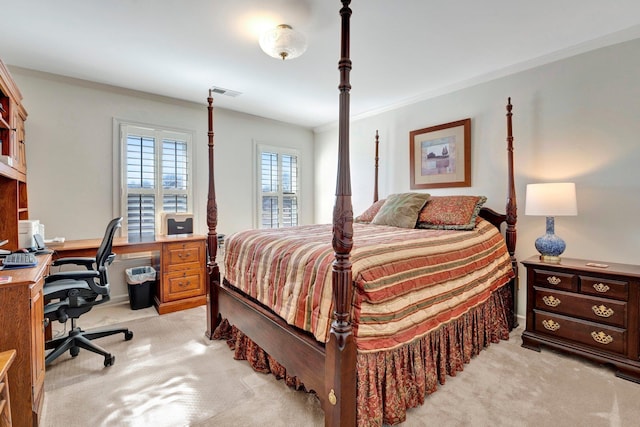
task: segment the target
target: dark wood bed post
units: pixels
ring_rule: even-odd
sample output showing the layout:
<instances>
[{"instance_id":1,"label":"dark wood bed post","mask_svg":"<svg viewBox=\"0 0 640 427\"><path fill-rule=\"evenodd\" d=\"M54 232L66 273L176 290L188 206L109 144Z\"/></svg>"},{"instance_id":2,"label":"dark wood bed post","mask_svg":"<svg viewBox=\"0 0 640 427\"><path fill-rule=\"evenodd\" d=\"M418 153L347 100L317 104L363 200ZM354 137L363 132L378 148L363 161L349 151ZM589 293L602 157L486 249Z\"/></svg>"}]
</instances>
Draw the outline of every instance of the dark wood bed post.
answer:
<instances>
[{"instance_id":1,"label":"dark wood bed post","mask_svg":"<svg viewBox=\"0 0 640 427\"><path fill-rule=\"evenodd\" d=\"M517 234L516 226L517 218L517 208L514 175L513 141L512 120L512 107L510 96L506 107L507 113L507 141L508 163L508 194L506 208L506 221L507 225L505 233L505 237L507 248L511 258L512 266L515 276L512 282L513 304L513 328L518 327L517 314L517 294L519 285L518 272L518 263L515 254Z\"/></svg>"},{"instance_id":2,"label":"dark wood bed post","mask_svg":"<svg viewBox=\"0 0 640 427\"><path fill-rule=\"evenodd\" d=\"M212 339L213 334L218 322L219 313L218 298L218 292L220 281L220 271L216 259L217 255L218 241L216 228L217 228L218 215L215 188L214 172L215 168L214 155L213 107L213 102L212 91L209 89L208 104L208 150L209 172L209 180L207 204L207 220L208 230L207 239L208 259L207 268L209 280L208 282L209 290L209 304L207 304L207 329L205 333L208 338Z\"/></svg>"},{"instance_id":3,"label":"dark wood bed post","mask_svg":"<svg viewBox=\"0 0 640 427\"><path fill-rule=\"evenodd\" d=\"M350 0L342 0L341 17L341 53L339 62L340 80L338 163L336 191L336 198L333 215L333 244L335 258L332 269L332 283L334 310L334 319L331 325L329 339L326 345L324 407L326 426L355 426L356 420L356 349L352 331L350 314L353 290L352 272L350 258L350 254L353 244L353 213L351 197L349 154L350 86L349 77L351 69L350 50L350 19L352 11L349 7Z\"/></svg>"},{"instance_id":4,"label":"dark wood bed post","mask_svg":"<svg viewBox=\"0 0 640 427\"><path fill-rule=\"evenodd\" d=\"M374 188L374 192L373 201L374 203L378 201L379 197L378 192L378 181L379 159L379 135L378 130L376 130L375 143L375 167Z\"/></svg>"}]
</instances>

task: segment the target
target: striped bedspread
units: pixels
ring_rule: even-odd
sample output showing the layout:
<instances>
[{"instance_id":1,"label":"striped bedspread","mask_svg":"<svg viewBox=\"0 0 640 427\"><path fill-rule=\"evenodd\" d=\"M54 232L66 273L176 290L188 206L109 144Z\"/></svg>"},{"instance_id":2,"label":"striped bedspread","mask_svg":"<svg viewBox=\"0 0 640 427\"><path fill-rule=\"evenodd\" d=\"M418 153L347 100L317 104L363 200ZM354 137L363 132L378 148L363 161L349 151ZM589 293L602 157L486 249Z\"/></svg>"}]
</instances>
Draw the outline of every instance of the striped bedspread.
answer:
<instances>
[{"instance_id":1,"label":"striped bedspread","mask_svg":"<svg viewBox=\"0 0 640 427\"><path fill-rule=\"evenodd\" d=\"M422 336L487 300L492 292L507 283L513 275L510 259L503 238L496 228L480 218L475 229L468 231L404 229L394 227L354 223L354 243L351 255L352 269L355 286L352 315L355 337L359 353L395 348ZM225 277L231 284L270 308L288 323L311 333L321 342L327 341L332 313L331 272L334 255L331 244L332 228L327 224L271 230L249 230L229 236L225 243L226 249L224 261Z\"/></svg>"}]
</instances>

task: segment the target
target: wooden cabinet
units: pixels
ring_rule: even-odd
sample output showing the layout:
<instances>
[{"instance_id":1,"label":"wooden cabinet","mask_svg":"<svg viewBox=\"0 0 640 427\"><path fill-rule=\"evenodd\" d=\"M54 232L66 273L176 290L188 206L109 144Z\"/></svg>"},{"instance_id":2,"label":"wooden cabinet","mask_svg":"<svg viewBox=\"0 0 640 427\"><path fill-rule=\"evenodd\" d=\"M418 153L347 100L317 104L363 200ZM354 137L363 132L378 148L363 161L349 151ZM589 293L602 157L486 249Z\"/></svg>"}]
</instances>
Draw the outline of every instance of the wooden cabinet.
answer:
<instances>
[{"instance_id":1,"label":"wooden cabinet","mask_svg":"<svg viewBox=\"0 0 640 427\"><path fill-rule=\"evenodd\" d=\"M11 413L10 396L8 378L8 371L15 358L16 352L14 349L0 352L0 427L12 427L12 422Z\"/></svg>"},{"instance_id":2,"label":"wooden cabinet","mask_svg":"<svg viewBox=\"0 0 640 427\"><path fill-rule=\"evenodd\" d=\"M0 275L11 277L11 282L0 284L0 351L16 349L16 357L9 372L9 388L11 392L11 410L13 426L37 426L43 402L45 366L44 357L44 322L43 291L44 278L51 259L50 255L39 256L38 267L15 270L1 270ZM19 248L19 221L29 219L28 212L26 171L25 121L28 116L22 104L22 96L5 65L0 60L0 240L9 240L1 249L15 250Z\"/></svg>"},{"instance_id":3,"label":"wooden cabinet","mask_svg":"<svg viewBox=\"0 0 640 427\"><path fill-rule=\"evenodd\" d=\"M21 104L16 104L13 108L13 128L12 128L14 137L12 154L14 166L13 167L20 172L26 174L26 157L25 134L25 128L24 124L26 120L26 112Z\"/></svg>"},{"instance_id":4,"label":"wooden cabinet","mask_svg":"<svg viewBox=\"0 0 640 427\"><path fill-rule=\"evenodd\" d=\"M558 264L543 263L535 256L522 262L527 269L527 312L526 329L522 337L524 347L539 351L541 344L585 357L600 363L609 364L615 367L617 376L640 383L640 266L597 262L575 259L564 259Z\"/></svg>"},{"instance_id":5,"label":"wooden cabinet","mask_svg":"<svg viewBox=\"0 0 640 427\"><path fill-rule=\"evenodd\" d=\"M22 105L22 96L16 85L4 64L0 60L0 216L0 240L7 239L8 243L2 249L15 250L19 248L18 227L18 221L28 219L28 207L27 198L25 128L24 124L27 117L27 113Z\"/></svg>"},{"instance_id":6,"label":"wooden cabinet","mask_svg":"<svg viewBox=\"0 0 640 427\"><path fill-rule=\"evenodd\" d=\"M11 281L0 285L0 351L15 349L17 356L9 372L9 387L11 391L11 409L13 426L31 426L38 425L41 414L44 395L45 361L44 342L44 317L43 294L44 277L48 274L51 255L39 255L37 267L12 270L2 270L1 275L11 277Z\"/></svg>"},{"instance_id":7,"label":"wooden cabinet","mask_svg":"<svg viewBox=\"0 0 640 427\"><path fill-rule=\"evenodd\" d=\"M186 309L201 305L206 304L206 243L204 239L199 240L168 243L163 244L160 264L160 273L162 277L159 284L155 299L157 309L160 314Z\"/></svg>"}]
</instances>

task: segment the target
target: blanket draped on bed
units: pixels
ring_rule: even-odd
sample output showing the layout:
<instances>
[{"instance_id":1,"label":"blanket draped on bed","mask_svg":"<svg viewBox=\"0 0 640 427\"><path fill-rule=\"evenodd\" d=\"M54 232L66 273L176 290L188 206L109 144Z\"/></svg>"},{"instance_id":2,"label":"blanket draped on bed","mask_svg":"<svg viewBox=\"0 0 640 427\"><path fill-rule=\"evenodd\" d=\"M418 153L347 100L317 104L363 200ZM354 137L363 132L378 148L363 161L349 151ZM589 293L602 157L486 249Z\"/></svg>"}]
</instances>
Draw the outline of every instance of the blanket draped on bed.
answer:
<instances>
[{"instance_id":1,"label":"blanket draped on bed","mask_svg":"<svg viewBox=\"0 0 640 427\"><path fill-rule=\"evenodd\" d=\"M511 262L503 238L495 227L479 218L473 231L418 230L354 223L354 245L351 256L355 290L352 305L353 331L357 346L357 425L366 426L401 423L405 420L407 409L421 405L427 395L436 390L438 384L444 384L446 375L456 375L470 359L491 343L508 338L511 295L509 287L504 285L513 277ZM234 234L226 242L225 279L243 292L268 307L290 324L311 333L321 342L327 341L332 313L331 296L331 266L334 259L330 225L315 225L273 230L253 230ZM223 321L214 334L217 339L225 339L235 351L235 358L247 360L258 371L271 372L295 388L304 388L297 378L288 376L285 369L240 331Z\"/></svg>"},{"instance_id":2,"label":"blanket draped on bed","mask_svg":"<svg viewBox=\"0 0 640 427\"><path fill-rule=\"evenodd\" d=\"M395 348L412 341L487 300L492 292L504 285L513 275L510 258L503 238L497 229L486 221L479 219L475 230L467 231L407 229L358 223L354 224L354 241L351 258L355 289L352 304L353 331L359 352L372 352ZM272 230L250 230L234 234L226 241L225 279L243 292L269 308L288 323L312 334L320 342L327 342L332 315L331 271L334 255L331 243L331 225L312 225Z\"/></svg>"}]
</instances>

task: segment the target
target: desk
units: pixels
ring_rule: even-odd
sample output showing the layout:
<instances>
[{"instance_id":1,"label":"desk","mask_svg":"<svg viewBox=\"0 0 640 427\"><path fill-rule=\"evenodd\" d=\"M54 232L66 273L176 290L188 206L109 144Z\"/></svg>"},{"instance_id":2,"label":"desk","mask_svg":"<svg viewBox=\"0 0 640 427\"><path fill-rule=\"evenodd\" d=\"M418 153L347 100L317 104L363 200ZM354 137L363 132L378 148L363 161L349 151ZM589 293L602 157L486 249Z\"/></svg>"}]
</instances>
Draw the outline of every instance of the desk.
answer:
<instances>
[{"instance_id":1,"label":"desk","mask_svg":"<svg viewBox=\"0 0 640 427\"><path fill-rule=\"evenodd\" d=\"M16 357L9 371L9 388L11 392L11 411L13 426L37 426L41 415L44 393L45 362L44 337L44 315L43 292L44 278L47 274L52 255L39 255L37 267L0 271L0 276L11 276L11 282L0 284L0 352L12 349L16 349Z\"/></svg>"},{"instance_id":2,"label":"desk","mask_svg":"<svg viewBox=\"0 0 640 427\"><path fill-rule=\"evenodd\" d=\"M117 254L124 254L146 252L154 252L153 262L156 266L158 282L154 303L159 314L165 314L206 304L207 291L206 254L206 236L200 235L172 235L168 236L157 236L151 241L130 242L126 237L116 237L113 241L113 252ZM102 239L68 240L62 244L53 245L49 248L54 250L54 259L65 257L94 257Z\"/></svg>"}]
</instances>

